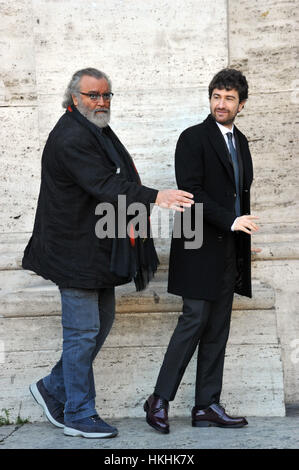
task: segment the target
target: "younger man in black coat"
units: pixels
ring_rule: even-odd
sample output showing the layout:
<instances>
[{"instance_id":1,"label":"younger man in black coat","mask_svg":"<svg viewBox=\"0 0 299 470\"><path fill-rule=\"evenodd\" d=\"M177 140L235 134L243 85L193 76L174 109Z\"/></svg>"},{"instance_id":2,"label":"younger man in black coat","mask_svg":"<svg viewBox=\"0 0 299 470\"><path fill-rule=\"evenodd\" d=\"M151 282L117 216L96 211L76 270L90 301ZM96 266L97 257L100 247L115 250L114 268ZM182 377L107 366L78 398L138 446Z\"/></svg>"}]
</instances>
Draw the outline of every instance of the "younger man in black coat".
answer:
<instances>
[{"instance_id":1,"label":"younger man in black coat","mask_svg":"<svg viewBox=\"0 0 299 470\"><path fill-rule=\"evenodd\" d=\"M251 297L250 253L250 235L259 229L254 222L255 217L250 215L250 188L253 177L251 158L246 137L234 125L235 117L243 108L248 96L248 87L246 79L240 72L233 69L224 69L215 76L209 86L210 109L211 113L204 122L186 129L179 138L175 155L175 168L178 187L194 194L194 203L203 203L203 242L201 248L191 249L186 247L184 236L172 239L170 258L168 291L183 297L183 314L179 317L177 326L171 338L157 381L154 392L144 404L148 424L163 433L169 433L168 413L169 401L173 400L186 368L197 346L198 352L195 397L195 405L192 411L192 426L240 427L247 424L246 418L231 418L219 404L222 383L225 349L229 333L231 312L234 292Z\"/></svg>"}]
</instances>

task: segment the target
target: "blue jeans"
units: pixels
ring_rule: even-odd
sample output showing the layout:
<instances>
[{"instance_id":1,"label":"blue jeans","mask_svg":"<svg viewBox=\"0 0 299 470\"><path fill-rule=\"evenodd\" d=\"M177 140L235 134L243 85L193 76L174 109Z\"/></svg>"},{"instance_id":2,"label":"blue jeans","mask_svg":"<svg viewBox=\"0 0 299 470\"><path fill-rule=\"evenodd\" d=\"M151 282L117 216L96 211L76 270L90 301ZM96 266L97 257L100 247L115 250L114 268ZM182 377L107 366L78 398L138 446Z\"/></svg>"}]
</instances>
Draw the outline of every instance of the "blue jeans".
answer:
<instances>
[{"instance_id":1,"label":"blue jeans","mask_svg":"<svg viewBox=\"0 0 299 470\"><path fill-rule=\"evenodd\" d=\"M115 313L115 301L114 288L98 289L88 289L60 288L62 309L63 345L63 349L61 357L48 376L43 379L45 388L52 396L65 405L65 421L69 422L96 414L95 405L95 387L92 363L103 344L113 324Z\"/></svg>"}]
</instances>

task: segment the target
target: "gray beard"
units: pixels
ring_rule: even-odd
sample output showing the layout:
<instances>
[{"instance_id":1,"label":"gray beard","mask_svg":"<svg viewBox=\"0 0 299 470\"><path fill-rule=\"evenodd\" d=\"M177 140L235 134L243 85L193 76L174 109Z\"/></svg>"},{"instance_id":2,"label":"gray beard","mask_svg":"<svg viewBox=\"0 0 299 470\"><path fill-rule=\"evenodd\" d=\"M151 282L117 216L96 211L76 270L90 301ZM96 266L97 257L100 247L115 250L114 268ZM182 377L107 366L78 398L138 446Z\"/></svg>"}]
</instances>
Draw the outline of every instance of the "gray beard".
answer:
<instances>
[{"instance_id":1,"label":"gray beard","mask_svg":"<svg viewBox=\"0 0 299 470\"><path fill-rule=\"evenodd\" d=\"M88 110L84 105L79 102L78 103L77 108L80 113L84 116L91 122L100 128L102 128L107 127L110 121L110 108L109 110L105 110L105 112L96 112L97 110L96 109L92 111Z\"/></svg>"}]
</instances>

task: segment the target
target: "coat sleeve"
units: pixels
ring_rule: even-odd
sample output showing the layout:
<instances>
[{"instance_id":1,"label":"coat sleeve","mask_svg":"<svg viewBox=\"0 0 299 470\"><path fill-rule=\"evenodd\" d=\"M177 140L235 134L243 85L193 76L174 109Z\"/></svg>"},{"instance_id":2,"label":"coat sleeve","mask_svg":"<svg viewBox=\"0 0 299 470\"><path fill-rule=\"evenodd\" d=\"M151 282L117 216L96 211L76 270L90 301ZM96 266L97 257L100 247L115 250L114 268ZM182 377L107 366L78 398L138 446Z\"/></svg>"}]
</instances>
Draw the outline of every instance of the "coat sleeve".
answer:
<instances>
[{"instance_id":1,"label":"coat sleeve","mask_svg":"<svg viewBox=\"0 0 299 470\"><path fill-rule=\"evenodd\" d=\"M204 171L203 148L199 139L195 142L185 130L179 138L176 148L175 157L175 171L178 188L190 192L194 195L194 203L203 203L203 217L205 221L224 231L230 231L233 223L236 217L234 213L229 211L212 198L204 189Z\"/></svg>"},{"instance_id":2,"label":"coat sleeve","mask_svg":"<svg viewBox=\"0 0 299 470\"><path fill-rule=\"evenodd\" d=\"M147 187L134 182L127 181L123 176L116 174L113 166L107 161L107 157L99 152L92 144L84 139L79 139L77 135L76 138L61 142L56 147L56 154L60 164L69 178L100 202L109 202L115 205L118 201L118 195L127 195L127 204L138 202L148 205L155 202L158 192L158 190Z\"/></svg>"}]
</instances>

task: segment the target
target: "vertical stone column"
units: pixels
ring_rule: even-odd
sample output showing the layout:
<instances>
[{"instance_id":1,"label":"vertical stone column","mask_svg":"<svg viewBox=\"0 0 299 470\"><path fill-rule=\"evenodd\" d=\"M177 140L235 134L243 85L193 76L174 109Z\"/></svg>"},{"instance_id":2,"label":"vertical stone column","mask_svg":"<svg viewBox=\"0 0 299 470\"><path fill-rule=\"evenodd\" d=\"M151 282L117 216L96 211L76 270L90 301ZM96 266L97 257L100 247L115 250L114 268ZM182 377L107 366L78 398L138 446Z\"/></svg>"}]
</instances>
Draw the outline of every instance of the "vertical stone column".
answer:
<instances>
[{"instance_id":1,"label":"vertical stone column","mask_svg":"<svg viewBox=\"0 0 299 470\"><path fill-rule=\"evenodd\" d=\"M0 198L2 203L0 225L0 231L9 238L9 234L17 232L27 232L31 230L35 205L39 184L40 163L38 129L35 55L32 0L18 0L13 2L1 1L0 6L1 13L0 94L1 144L1 175Z\"/></svg>"},{"instance_id":2,"label":"vertical stone column","mask_svg":"<svg viewBox=\"0 0 299 470\"><path fill-rule=\"evenodd\" d=\"M294 0L284 1L266 1L228 0L229 8L229 56L231 64L241 68L247 76L250 87L250 96L244 111L239 118L240 126L249 137L251 150L254 158L255 180L253 188L253 207L258 213L264 223L280 224L282 222L292 224L298 216L299 205L298 190L299 167L296 152L298 145L298 129L296 130L296 114L299 102L298 87L298 36L296 32L297 17L296 10L297 4Z\"/></svg>"}]
</instances>

